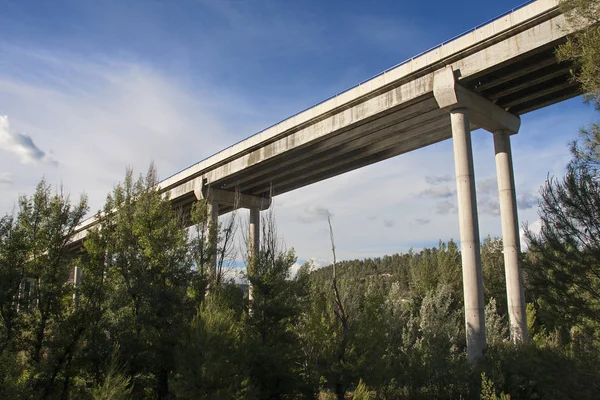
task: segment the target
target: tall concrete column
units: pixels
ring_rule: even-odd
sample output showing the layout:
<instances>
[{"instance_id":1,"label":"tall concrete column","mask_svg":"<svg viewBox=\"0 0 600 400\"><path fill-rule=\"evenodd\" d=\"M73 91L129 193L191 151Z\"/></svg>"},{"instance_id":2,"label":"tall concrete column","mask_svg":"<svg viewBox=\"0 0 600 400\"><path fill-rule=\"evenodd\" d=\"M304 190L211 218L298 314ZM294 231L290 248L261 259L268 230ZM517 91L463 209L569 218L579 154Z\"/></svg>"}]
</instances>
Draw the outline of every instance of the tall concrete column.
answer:
<instances>
[{"instance_id":1,"label":"tall concrete column","mask_svg":"<svg viewBox=\"0 0 600 400\"><path fill-rule=\"evenodd\" d=\"M208 211L209 215L208 222L209 232L212 232L213 228L217 234L210 243L210 249L212 257L211 264L212 270L216 275L217 263L217 255L218 233L218 225L219 207L219 203L215 201L209 201L208 206ZM212 239L210 233L208 238L209 242Z\"/></svg>"},{"instance_id":2,"label":"tall concrete column","mask_svg":"<svg viewBox=\"0 0 600 400\"><path fill-rule=\"evenodd\" d=\"M249 268L253 269L255 265L260 247L260 208L250 208L249 229L248 245L249 247L249 258L248 262ZM252 286L249 282L249 300L252 301Z\"/></svg>"},{"instance_id":3,"label":"tall concrete column","mask_svg":"<svg viewBox=\"0 0 600 400\"><path fill-rule=\"evenodd\" d=\"M504 130L494 132L495 156L502 228L507 297L510 326L511 338L514 343L526 342L528 338L526 314L526 305L524 296L522 272L519 264L520 244L516 198L510 139L509 132Z\"/></svg>"},{"instance_id":4,"label":"tall concrete column","mask_svg":"<svg viewBox=\"0 0 600 400\"><path fill-rule=\"evenodd\" d=\"M249 238L250 256L254 258L259 250L260 242L260 209L256 208L250 208L250 220L249 225L250 229L249 234Z\"/></svg>"},{"instance_id":5,"label":"tall concrete column","mask_svg":"<svg viewBox=\"0 0 600 400\"><path fill-rule=\"evenodd\" d=\"M468 360L473 361L482 356L483 351L486 345L482 273L480 255L480 244L472 149L470 127L467 108L457 108L450 111L451 119L457 189L463 281L467 348Z\"/></svg>"},{"instance_id":6,"label":"tall concrete column","mask_svg":"<svg viewBox=\"0 0 600 400\"><path fill-rule=\"evenodd\" d=\"M80 287L81 279L81 275L82 271L80 267L76 266L75 265L73 272L73 303L75 306L77 299L77 292L79 285Z\"/></svg>"}]
</instances>

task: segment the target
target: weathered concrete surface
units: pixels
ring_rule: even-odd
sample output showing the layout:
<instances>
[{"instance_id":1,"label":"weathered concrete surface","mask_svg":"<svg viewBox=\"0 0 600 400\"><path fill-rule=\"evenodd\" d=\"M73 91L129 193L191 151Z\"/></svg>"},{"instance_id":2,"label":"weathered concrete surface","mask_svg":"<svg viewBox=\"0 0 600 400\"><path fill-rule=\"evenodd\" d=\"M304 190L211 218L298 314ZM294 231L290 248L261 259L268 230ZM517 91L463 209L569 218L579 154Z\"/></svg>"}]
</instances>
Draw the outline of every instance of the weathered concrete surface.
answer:
<instances>
[{"instance_id":1,"label":"weathered concrete surface","mask_svg":"<svg viewBox=\"0 0 600 400\"><path fill-rule=\"evenodd\" d=\"M195 190L195 194L198 200L205 199L212 204L229 206L236 209L241 208L264 210L268 209L271 204L271 197L259 197L246 194L236 191L213 188L206 186L199 192Z\"/></svg>"},{"instance_id":2,"label":"weathered concrete surface","mask_svg":"<svg viewBox=\"0 0 600 400\"><path fill-rule=\"evenodd\" d=\"M437 71L434 75L434 96L439 107L442 109L450 111L456 108L467 108L469 111L469 122L492 133L501 130L514 134L518 132L520 125L520 118L470 90L464 88L456 82L455 73L450 65L445 68Z\"/></svg>"},{"instance_id":3,"label":"weathered concrete surface","mask_svg":"<svg viewBox=\"0 0 600 400\"><path fill-rule=\"evenodd\" d=\"M544 50L560 41L567 33L558 28L559 24L565 25L562 16L557 14L556 1L538 1L410 61L327 101L278 124L162 182L165 187L170 187L196 174L202 174L209 184L227 188L243 185L243 192L260 195L266 186L253 187L253 177L259 176L270 183L275 195L280 194L279 178L290 191L289 181L299 171L295 170L286 178L281 176L282 168L289 162L297 162L307 157L331 159L327 150L344 146L362 133L364 140L383 129L416 118L415 125L426 110L416 111L425 106L427 98L432 96L434 71L449 65L460 74L460 80L468 83L483 82L513 60L520 60L534 52ZM542 91L528 93L525 101L569 87L568 81L564 80L560 85L551 85ZM533 83L538 84L565 73L564 67L559 71L548 71L548 77L538 77ZM396 154L401 153L401 144L389 143L387 149L397 147ZM313 174L312 183L320 180L322 176L317 172ZM504 95L515 94L509 87L504 87ZM494 87L491 81L482 84L483 89ZM519 98L509 100L512 107L519 104ZM356 164L352 161L346 164L349 171ZM518 71L510 71L515 79L520 77ZM361 147L348 147L349 152ZM518 82L521 89L525 88L523 82ZM311 173L307 166L305 176ZM343 149L338 149L338 154L343 153ZM406 152L414 148L405 147ZM529 70L518 68L525 73Z\"/></svg>"},{"instance_id":4,"label":"weathered concrete surface","mask_svg":"<svg viewBox=\"0 0 600 400\"><path fill-rule=\"evenodd\" d=\"M564 40L570 29L557 7L558 0L539 0L407 61L353 88L283 121L160 182L159 186L177 207L188 208L197 197L197 193L204 185L261 198L276 195L446 139L451 136L448 114L440 111L434 98L433 85L435 72L450 66L458 76L458 83L468 96L480 96L497 105L486 110L493 113L502 110L518 115L576 95L578 91L569 81L568 66L557 64L552 53L554 47ZM96 222L92 218L81 225L76 241L80 241L88 227ZM474 119L470 129L480 127L487 119L478 120L478 113L473 113ZM223 204L219 205L219 214L230 211L234 206ZM513 130L509 122L503 128Z\"/></svg>"},{"instance_id":5,"label":"weathered concrete surface","mask_svg":"<svg viewBox=\"0 0 600 400\"><path fill-rule=\"evenodd\" d=\"M509 132L497 130L494 134L494 141L497 176L501 218L507 295L511 338L514 343L526 342L528 338L526 312L526 305L523 286L523 279L519 261L520 251L520 242L516 198L512 157Z\"/></svg>"},{"instance_id":6,"label":"weathered concrete surface","mask_svg":"<svg viewBox=\"0 0 600 400\"><path fill-rule=\"evenodd\" d=\"M251 208L249 215L249 234L248 239L249 255L248 253L250 268L253 270L249 273L254 273L254 269L256 264L258 255L260 250L260 212L259 208ZM250 306L253 299L253 289L252 283L249 283L248 290L248 295Z\"/></svg>"},{"instance_id":7,"label":"weathered concrete surface","mask_svg":"<svg viewBox=\"0 0 600 400\"><path fill-rule=\"evenodd\" d=\"M469 121L469 111L465 108L457 108L450 111L451 119L457 190L463 283L467 345L467 355L469 360L473 361L482 356L486 345L484 304L482 271L480 256L480 242L472 148Z\"/></svg>"}]
</instances>

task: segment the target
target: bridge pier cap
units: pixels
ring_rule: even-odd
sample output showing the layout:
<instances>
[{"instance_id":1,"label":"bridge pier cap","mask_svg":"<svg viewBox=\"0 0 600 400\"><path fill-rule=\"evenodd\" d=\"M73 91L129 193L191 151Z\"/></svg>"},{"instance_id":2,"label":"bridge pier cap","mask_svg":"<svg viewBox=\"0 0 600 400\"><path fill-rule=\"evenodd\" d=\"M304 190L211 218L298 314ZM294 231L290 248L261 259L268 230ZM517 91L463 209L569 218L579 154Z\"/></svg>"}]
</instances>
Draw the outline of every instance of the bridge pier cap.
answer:
<instances>
[{"instance_id":1,"label":"bridge pier cap","mask_svg":"<svg viewBox=\"0 0 600 400\"><path fill-rule=\"evenodd\" d=\"M461 108L467 108L469 111L469 117L471 125L471 131L481 127L491 133L499 131L504 131L512 135L518 133L520 126L520 117L510 113L483 97L463 87L456 82L456 75L460 71L454 71L451 65L439 70L434 73L434 96L439 107L449 112L454 109Z\"/></svg>"},{"instance_id":2,"label":"bridge pier cap","mask_svg":"<svg viewBox=\"0 0 600 400\"><path fill-rule=\"evenodd\" d=\"M243 208L250 209L267 210L270 206L272 201L271 197L261 197L242 193L238 191L220 189L204 184L200 190L193 190L197 200L206 199L209 203L227 206L233 209Z\"/></svg>"}]
</instances>

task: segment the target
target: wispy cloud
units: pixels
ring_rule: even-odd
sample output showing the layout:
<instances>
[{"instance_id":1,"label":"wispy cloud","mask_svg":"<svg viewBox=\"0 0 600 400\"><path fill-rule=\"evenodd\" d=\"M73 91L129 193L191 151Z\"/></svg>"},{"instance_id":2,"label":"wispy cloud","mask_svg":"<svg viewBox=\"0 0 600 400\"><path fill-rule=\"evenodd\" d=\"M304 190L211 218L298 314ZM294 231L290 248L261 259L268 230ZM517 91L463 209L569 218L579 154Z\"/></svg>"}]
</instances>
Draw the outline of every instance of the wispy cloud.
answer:
<instances>
[{"instance_id":1,"label":"wispy cloud","mask_svg":"<svg viewBox=\"0 0 600 400\"><path fill-rule=\"evenodd\" d=\"M389 228L391 228L395 226L395 222L394 220L386 219L383 222L384 227Z\"/></svg>"},{"instance_id":2,"label":"wispy cloud","mask_svg":"<svg viewBox=\"0 0 600 400\"><path fill-rule=\"evenodd\" d=\"M443 183L447 183L453 180L451 175L447 174L446 175L436 176L426 176L425 179L426 183L430 184L431 185L438 185Z\"/></svg>"},{"instance_id":3,"label":"wispy cloud","mask_svg":"<svg viewBox=\"0 0 600 400\"><path fill-rule=\"evenodd\" d=\"M333 215L327 208L317 205L310 205L305 208L301 216L300 214L299 220L304 223L311 223L319 221L323 221L332 216Z\"/></svg>"},{"instance_id":4,"label":"wispy cloud","mask_svg":"<svg viewBox=\"0 0 600 400\"><path fill-rule=\"evenodd\" d=\"M416 217L415 222L420 225L425 225L430 223L431 221L430 219L426 218L417 218Z\"/></svg>"},{"instance_id":5,"label":"wispy cloud","mask_svg":"<svg viewBox=\"0 0 600 400\"><path fill-rule=\"evenodd\" d=\"M6 157L0 157L0 169L13 174L16 182L8 193L0 199L0 208L9 209L18 194L32 190L21 185L38 181L43 175L51 182L64 182L75 195L85 192L89 195L92 213L101 207L107 192L122 178L126 167L130 166L138 172L143 172L153 160L162 178L174 173L225 147L238 139L224 128L220 117L222 110L214 107L222 104L218 93L210 89L207 96L190 93L182 82L143 63L119 60L85 59L74 55L26 49L3 48L4 52L19 67L18 71L0 63L0 109L27 134L15 132L5 118L0 119L0 148L18 156L21 163L38 164L38 168L20 168ZM39 79L35 71L44 71L44 79ZM45 149L53 149L52 155Z\"/></svg>"},{"instance_id":6,"label":"wispy cloud","mask_svg":"<svg viewBox=\"0 0 600 400\"><path fill-rule=\"evenodd\" d=\"M457 211L457 206L452 202L447 200L445 201L439 202L435 205L434 212L437 214L442 215L455 214Z\"/></svg>"},{"instance_id":7,"label":"wispy cloud","mask_svg":"<svg viewBox=\"0 0 600 400\"><path fill-rule=\"evenodd\" d=\"M3 172L1 173L0 174L0 184L9 185L13 183L13 181L12 174L11 174L7 172Z\"/></svg>"},{"instance_id":8,"label":"wispy cloud","mask_svg":"<svg viewBox=\"0 0 600 400\"><path fill-rule=\"evenodd\" d=\"M476 188L478 195L486 196L491 195L497 193L497 182L496 177L490 177L479 180L477 180L476 184Z\"/></svg>"},{"instance_id":9,"label":"wispy cloud","mask_svg":"<svg viewBox=\"0 0 600 400\"><path fill-rule=\"evenodd\" d=\"M538 197L534 195L530 192L526 192L517 196L517 205L518 209L523 210L525 210L537 207L539 202L539 197Z\"/></svg>"},{"instance_id":10,"label":"wispy cloud","mask_svg":"<svg viewBox=\"0 0 600 400\"><path fill-rule=\"evenodd\" d=\"M447 186L434 186L425 190L420 193L421 196L426 197L437 199L442 198L449 198L455 196L456 192L455 188Z\"/></svg>"},{"instance_id":11,"label":"wispy cloud","mask_svg":"<svg viewBox=\"0 0 600 400\"><path fill-rule=\"evenodd\" d=\"M480 214L486 214L492 216L500 216L500 208L498 199L492 198L485 196L481 195L482 199L478 199L478 210Z\"/></svg>"},{"instance_id":12,"label":"wispy cloud","mask_svg":"<svg viewBox=\"0 0 600 400\"><path fill-rule=\"evenodd\" d=\"M17 132L11 129L8 118L9 117L0 115L0 149L10 152L18 156L21 163L26 164L35 164L39 162L44 162L53 165L58 165L58 162L36 145L31 137L25 134Z\"/></svg>"}]
</instances>

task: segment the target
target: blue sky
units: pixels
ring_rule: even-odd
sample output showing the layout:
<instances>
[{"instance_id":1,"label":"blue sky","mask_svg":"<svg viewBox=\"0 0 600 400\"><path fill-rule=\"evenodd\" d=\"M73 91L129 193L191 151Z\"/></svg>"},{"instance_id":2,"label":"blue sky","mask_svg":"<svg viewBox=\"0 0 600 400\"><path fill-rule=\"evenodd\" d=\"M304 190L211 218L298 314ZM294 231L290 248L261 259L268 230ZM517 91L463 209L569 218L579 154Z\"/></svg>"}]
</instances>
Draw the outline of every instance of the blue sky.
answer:
<instances>
[{"instance_id":1,"label":"blue sky","mask_svg":"<svg viewBox=\"0 0 600 400\"><path fill-rule=\"evenodd\" d=\"M519 5L518 1L483 2L479 1L444 2L352 1L147 0L57 1L0 0L0 116L0 130L0 213L11 212L18 194L31 192L44 174L53 185L63 184L74 196L86 191L93 211L101 206L107 192L121 179L127 165L143 172L153 159L164 178L282 119L323 100L437 44ZM387 254L429 245L458 236L451 145L448 141L275 198L275 213L284 242L295 248L300 259L330 260L325 214L332 213L339 255L343 258L357 258ZM597 117L592 109L576 99L524 116L521 131L513 140L517 188L520 198L520 221L536 222L535 196L548 174L561 174L569 156L566 144L576 136L577 128ZM499 235L492 136L478 131L473 133L482 235Z\"/></svg>"}]
</instances>

